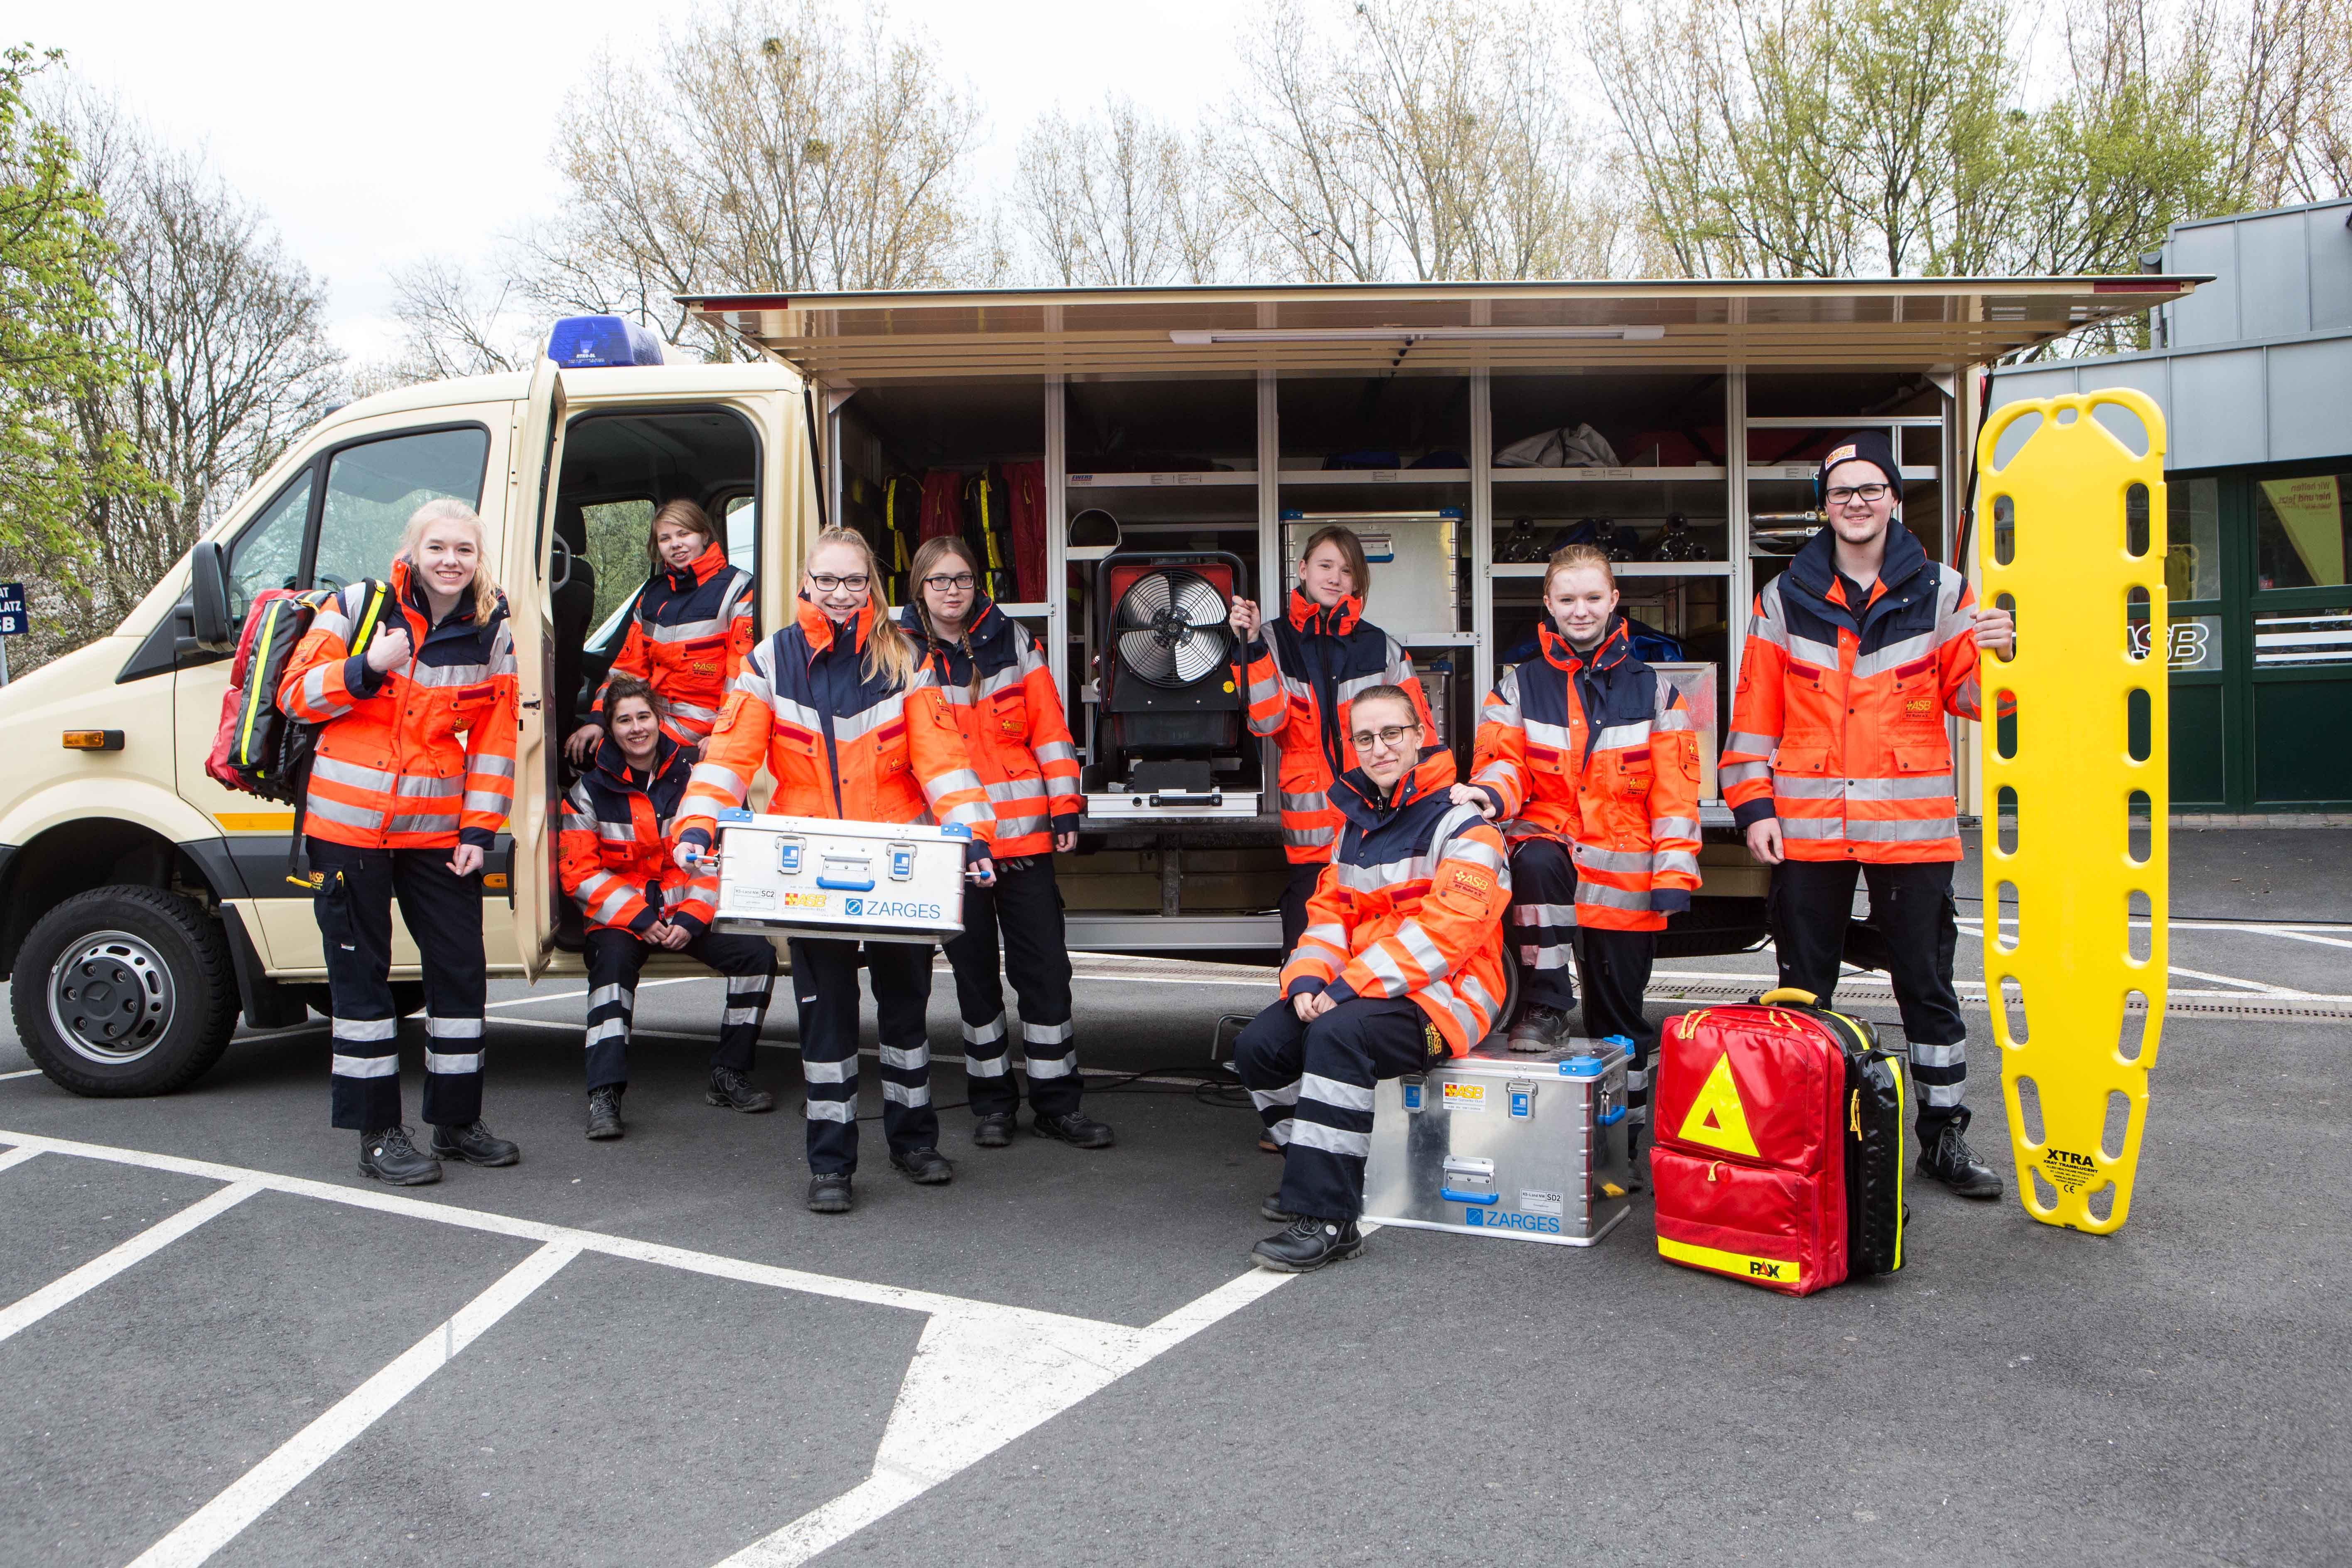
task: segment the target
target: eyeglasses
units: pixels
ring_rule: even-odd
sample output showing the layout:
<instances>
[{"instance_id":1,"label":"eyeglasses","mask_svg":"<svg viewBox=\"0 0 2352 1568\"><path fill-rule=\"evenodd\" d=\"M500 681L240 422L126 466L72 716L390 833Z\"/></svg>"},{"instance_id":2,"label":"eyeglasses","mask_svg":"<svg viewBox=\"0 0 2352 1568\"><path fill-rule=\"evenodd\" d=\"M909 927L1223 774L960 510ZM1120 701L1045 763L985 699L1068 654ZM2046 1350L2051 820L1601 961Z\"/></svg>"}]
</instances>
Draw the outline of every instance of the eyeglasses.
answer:
<instances>
[{"instance_id":1,"label":"eyeglasses","mask_svg":"<svg viewBox=\"0 0 2352 1568\"><path fill-rule=\"evenodd\" d=\"M927 576L921 580L923 587L942 592L969 590L975 586L976 579L973 574L967 573L953 574L944 574Z\"/></svg>"},{"instance_id":2,"label":"eyeglasses","mask_svg":"<svg viewBox=\"0 0 2352 1568\"><path fill-rule=\"evenodd\" d=\"M1868 503L1874 503L1886 498L1892 487L1885 482L1856 486L1830 488L1826 492L1826 500L1831 506L1843 506L1857 500Z\"/></svg>"},{"instance_id":3,"label":"eyeglasses","mask_svg":"<svg viewBox=\"0 0 2352 1568\"><path fill-rule=\"evenodd\" d=\"M1358 731L1350 736L1351 744L1358 752L1370 752L1376 745L1395 748L1408 738L1418 734L1422 728L1417 721L1410 724L1383 727L1377 731Z\"/></svg>"},{"instance_id":4,"label":"eyeglasses","mask_svg":"<svg viewBox=\"0 0 2352 1568\"><path fill-rule=\"evenodd\" d=\"M865 574L843 575L811 574L809 579L812 584L821 592L829 593L845 589L851 592L861 592L866 589L870 581L869 575Z\"/></svg>"}]
</instances>

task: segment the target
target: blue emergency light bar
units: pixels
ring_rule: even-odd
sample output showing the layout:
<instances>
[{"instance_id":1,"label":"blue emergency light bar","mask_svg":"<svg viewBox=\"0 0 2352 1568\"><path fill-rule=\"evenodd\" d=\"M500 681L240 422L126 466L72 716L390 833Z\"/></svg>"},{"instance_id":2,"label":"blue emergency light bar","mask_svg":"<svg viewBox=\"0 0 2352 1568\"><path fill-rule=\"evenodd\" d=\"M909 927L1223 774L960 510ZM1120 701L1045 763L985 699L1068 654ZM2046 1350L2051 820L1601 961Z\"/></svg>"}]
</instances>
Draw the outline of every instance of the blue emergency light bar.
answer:
<instances>
[{"instance_id":1,"label":"blue emergency light bar","mask_svg":"<svg viewBox=\"0 0 2352 1568\"><path fill-rule=\"evenodd\" d=\"M665 364L664 344L649 329L619 316L595 315L562 318L554 324L548 342L547 356L563 369Z\"/></svg>"}]
</instances>

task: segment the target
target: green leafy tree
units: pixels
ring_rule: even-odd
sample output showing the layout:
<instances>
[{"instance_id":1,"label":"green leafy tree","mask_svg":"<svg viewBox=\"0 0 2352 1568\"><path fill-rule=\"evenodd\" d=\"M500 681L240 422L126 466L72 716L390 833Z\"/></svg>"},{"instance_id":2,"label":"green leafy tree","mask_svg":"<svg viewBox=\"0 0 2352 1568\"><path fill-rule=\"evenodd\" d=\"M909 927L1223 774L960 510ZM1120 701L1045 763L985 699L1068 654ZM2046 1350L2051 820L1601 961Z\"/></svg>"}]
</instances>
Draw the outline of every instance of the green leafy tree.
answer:
<instances>
[{"instance_id":1,"label":"green leafy tree","mask_svg":"<svg viewBox=\"0 0 2352 1568\"><path fill-rule=\"evenodd\" d=\"M102 284L113 253L103 235L103 206L83 179L70 138L26 100L32 79L61 57L18 45L0 54L0 548L14 561L73 561L86 552L81 522L93 502L105 498L149 498L163 489L139 466L127 436L110 432L93 447L86 443L74 414L80 401L109 395L136 374L135 357L108 328L110 309Z\"/></svg>"}]
</instances>

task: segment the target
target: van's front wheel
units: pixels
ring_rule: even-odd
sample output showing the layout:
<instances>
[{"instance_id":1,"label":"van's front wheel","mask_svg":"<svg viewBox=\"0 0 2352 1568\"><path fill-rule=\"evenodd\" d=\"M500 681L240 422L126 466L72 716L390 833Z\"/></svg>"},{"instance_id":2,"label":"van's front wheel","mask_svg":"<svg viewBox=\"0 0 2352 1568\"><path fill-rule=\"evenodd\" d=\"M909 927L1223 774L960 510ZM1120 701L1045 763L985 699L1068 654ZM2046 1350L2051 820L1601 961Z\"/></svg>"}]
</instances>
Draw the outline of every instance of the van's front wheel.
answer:
<instances>
[{"instance_id":1,"label":"van's front wheel","mask_svg":"<svg viewBox=\"0 0 2352 1568\"><path fill-rule=\"evenodd\" d=\"M189 900L151 887L126 885L97 889L66 900L41 918L27 934L13 968L12 1008L20 1041L46 1077L76 1093L98 1098L173 1093L215 1064L229 1042L238 1013L238 994L227 945L219 922Z\"/></svg>"}]
</instances>

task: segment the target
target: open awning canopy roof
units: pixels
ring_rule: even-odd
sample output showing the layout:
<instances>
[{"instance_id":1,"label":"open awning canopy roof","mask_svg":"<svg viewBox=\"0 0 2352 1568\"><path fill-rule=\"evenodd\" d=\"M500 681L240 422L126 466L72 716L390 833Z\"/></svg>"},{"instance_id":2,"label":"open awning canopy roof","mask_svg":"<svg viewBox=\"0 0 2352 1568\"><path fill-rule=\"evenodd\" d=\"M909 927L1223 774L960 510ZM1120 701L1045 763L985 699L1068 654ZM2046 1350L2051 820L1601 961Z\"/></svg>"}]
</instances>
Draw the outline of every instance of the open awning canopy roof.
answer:
<instances>
[{"instance_id":1,"label":"open awning canopy roof","mask_svg":"<svg viewBox=\"0 0 2352 1568\"><path fill-rule=\"evenodd\" d=\"M1700 368L1873 369L1947 374L2184 297L2204 278L2140 274L2118 277L1291 285L681 296L681 302L801 372L833 386L967 376L1197 375L1262 371L1365 374L1395 371Z\"/></svg>"}]
</instances>

